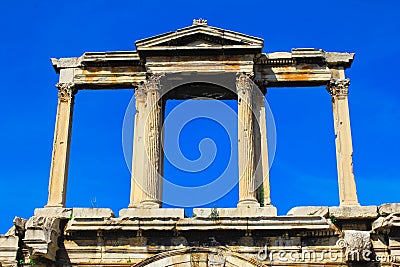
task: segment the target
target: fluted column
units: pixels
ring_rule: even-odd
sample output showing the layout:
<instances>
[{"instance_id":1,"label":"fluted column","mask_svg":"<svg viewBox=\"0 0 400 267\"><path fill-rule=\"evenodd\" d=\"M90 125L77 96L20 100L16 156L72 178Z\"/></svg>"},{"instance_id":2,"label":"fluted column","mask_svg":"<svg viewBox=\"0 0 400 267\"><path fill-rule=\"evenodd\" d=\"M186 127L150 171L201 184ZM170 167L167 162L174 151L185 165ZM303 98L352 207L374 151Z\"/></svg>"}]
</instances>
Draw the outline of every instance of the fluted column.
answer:
<instances>
[{"instance_id":1,"label":"fluted column","mask_svg":"<svg viewBox=\"0 0 400 267\"><path fill-rule=\"evenodd\" d=\"M145 132L146 96L143 85L139 85L135 90L135 107L136 109L133 142L133 146L131 176L131 181L130 202L129 207L133 208L135 207L139 207L142 200L144 200L143 185L144 187L144 173L145 173L143 161L145 157L145 148L144 144Z\"/></svg>"},{"instance_id":2,"label":"fluted column","mask_svg":"<svg viewBox=\"0 0 400 267\"><path fill-rule=\"evenodd\" d=\"M256 198L254 167L254 155L255 157L254 148L253 123L252 100L252 86L249 77L244 73L238 75L236 82L236 86L238 97L238 148L239 156L238 154L239 168L239 199L238 206L260 206Z\"/></svg>"},{"instance_id":3,"label":"fluted column","mask_svg":"<svg viewBox=\"0 0 400 267\"><path fill-rule=\"evenodd\" d=\"M271 205L270 191L269 170L268 152L267 131L265 105L265 98L261 91L258 93L253 95L253 104L254 114L256 119L253 124L254 126L254 138L256 173L255 172L256 180L256 185L261 185L258 189L258 199L262 202L263 206L267 206Z\"/></svg>"},{"instance_id":4,"label":"fluted column","mask_svg":"<svg viewBox=\"0 0 400 267\"><path fill-rule=\"evenodd\" d=\"M340 205L359 205L357 196L355 180L353 170L352 153L353 155L352 141L350 123L348 100L348 88L350 83L350 79L332 79L329 83L327 87L328 92L331 94L332 98L334 121L334 128L336 137L335 141L336 147L337 167L339 188Z\"/></svg>"},{"instance_id":5,"label":"fluted column","mask_svg":"<svg viewBox=\"0 0 400 267\"><path fill-rule=\"evenodd\" d=\"M74 100L74 96L76 92L73 83L57 83L58 93L58 103L55 128L53 149L50 175L48 201L46 207L65 207L68 175L68 170L70 150L70 146Z\"/></svg>"},{"instance_id":6,"label":"fluted column","mask_svg":"<svg viewBox=\"0 0 400 267\"><path fill-rule=\"evenodd\" d=\"M146 150L145 159L145 169L143 185L144 196L141 205L147 207L154 207L156 208L161 206L162 186L162 177L161 173L162 159L161 137L162 129L162 103L160 91L160 75L152 75L144 85L144 89L146 93L146 105L145 134L145 152Z\"/></svg>"}]
</instances>

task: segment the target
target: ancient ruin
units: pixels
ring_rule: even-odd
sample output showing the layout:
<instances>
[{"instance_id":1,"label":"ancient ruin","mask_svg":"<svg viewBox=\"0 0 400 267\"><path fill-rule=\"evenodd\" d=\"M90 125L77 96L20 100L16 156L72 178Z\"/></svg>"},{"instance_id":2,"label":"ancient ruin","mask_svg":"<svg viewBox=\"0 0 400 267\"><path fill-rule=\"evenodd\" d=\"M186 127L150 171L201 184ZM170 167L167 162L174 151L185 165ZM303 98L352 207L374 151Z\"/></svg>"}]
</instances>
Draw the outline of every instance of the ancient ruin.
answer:
<instances>
[{"instance_id":1,"label":"ancient ruin","mask_svg":"<svg viewBox=\"0 0 400 267\"><path fill-rule=\"evenodd\" d=\"M13 227L4 235L0 236L0 261L2 266L33 265L50 266L306 266L354 265L395 266L400 265L400 204L384 204L380 206L360 206L357 197L352 158L353 153L348 101L350 79L345 77L345 70L353 64L354 54L333 52L307 48L294 49L290 52L263 53L263 39L210 26L205 19L197 19L191 26L135 42L137 51L84 53L81 57L51 59L55 70L59 74L58 91L58 102L47 206L35 210L34 216L27 220L16 217ZM195 208L193 218L185 218L183 208L162 208L163 167L162 126L166 99L187 99L206 96L221 99L238 99L238 131L239 201L236 208ZM284 216L278 216L270 198L267 135L264 98L268 87L303 87L325 86L327 90L327 101L332 101L333 110L340 206L295 207ZM65 208L74 99L77 92L83 90L127 89L131 87L135 91L136 105L130 203L117 217L109 208ZM233 91L218 85L220 79L233 85ZM200 82L182 83L183 76Z\"/></svg>"}]
</instances>

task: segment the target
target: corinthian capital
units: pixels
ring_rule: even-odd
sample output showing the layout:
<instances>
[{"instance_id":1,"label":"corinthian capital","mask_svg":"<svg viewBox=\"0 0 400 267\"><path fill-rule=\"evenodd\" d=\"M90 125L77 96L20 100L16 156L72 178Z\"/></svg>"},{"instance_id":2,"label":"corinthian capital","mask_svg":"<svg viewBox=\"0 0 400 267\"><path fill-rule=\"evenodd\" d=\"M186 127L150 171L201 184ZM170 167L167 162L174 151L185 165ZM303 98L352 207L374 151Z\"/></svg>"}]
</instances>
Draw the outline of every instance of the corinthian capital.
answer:
<instances>
[{"instance_id":1,"label":"corinthian capital","mask_svg":"<svg viewBox=\"0 0 400 267\"><path fill-rule=\"evenodd\" d=\"M238 92L243 90L250 91L252 88L251 82L250 75L243 73L241 73L237 75L236 80L236 88Z\"/></svg>"},{"instance_id":2,"label":"corinthian capital","mask_svg":"<svg viewBox=\"0 0 400 267\"><path fill-rule=\"evenodd\" d=\"M148 77L147 81L143 84L143 88L145 92L156 91L160 90L161 88L160 82L161 78L165 75L162 73L158 74L153 74Z\"/></svg>"},{"instance_id":3,"label":"corinthian capital","mask_svg":"<svg viewBox=\"0 0 400 267\"><path fill-rule=\"evenodd\" d=\"M327 86L327 89L331 96L347 96L348 94L348 88L350 83L350 79L331 79Z\"/></svg>"},{"instance_id":4,"label":"corinthian capital","mask_svg":"<svg viewBox=\"0 0 400 267\"><path fill-rule=\"evenodd\" d=\"M63 101L67 101L72 99L74 96L76 92L74 83L57 83L56 86L58 89L58 96L59 100Z\"/></svg>"}]
</instances>

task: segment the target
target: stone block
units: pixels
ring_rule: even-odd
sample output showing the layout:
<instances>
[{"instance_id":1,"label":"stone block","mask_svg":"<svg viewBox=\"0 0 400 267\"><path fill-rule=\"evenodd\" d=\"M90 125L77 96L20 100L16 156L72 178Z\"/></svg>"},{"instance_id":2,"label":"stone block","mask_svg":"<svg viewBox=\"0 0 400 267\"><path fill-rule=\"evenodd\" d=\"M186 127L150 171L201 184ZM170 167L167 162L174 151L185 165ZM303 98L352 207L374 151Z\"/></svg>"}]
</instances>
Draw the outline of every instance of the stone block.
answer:
<instances>
[{"instance_id":1,"label":"stone block","mask_svg":"<svg viewBox=\"0 0 400 267\"><path fill-rule=\"evenodd\" d=\"M329 213L328 211L328 207L326 206L298 206L300 207L295 207L290 210L287 214L287 215L292 216L301 216L308 215L317 216L321 216L327 218Z\"/></svg>"},{"instance_id":2,"label":"stone block","mask_svg":"<svg viewBox=\"0 0 400 267\"><path fill-rule=\"evenodd\" d=\"M400 237L389 237L389 247L391 254L393 262L400 262Z\"/></svg>"},{"instance_id":3,"label":"stone block","mask_svg":"<svg viewBox=\"0 0 400 267\"><path fill-rule=\"evenodd\" d=\"M46 207L44 208L36 208L34 212L34 216L39 217L54 217L62 219L69 219L71 215L72 211L72 208L64 208L50 207Z\"/></svg>"},{"instance_id":4,"label":"stone block","mask_svg":"<svg viewBox=\"0 0 400 267\"><path fill-rule=\"evenodd\" d=\"M199 218L209 218L214 216L222 218L227 218L250 217L272 217L277 216L277 211L276 207L272 206L268 206L264 207L248 207L226 208L193 208L193 216Z\"/></svg>"},{"instance_id":5,"label":"stone block","mask_svg":"<svg viewBox=\"0 0 400 267\"><path fill-rule=\"evenodd\" d=\"M3 264L3 265L8 264L17 266L17 254L19 247L18 248L19 237L15 236L8 236L0 235L0 265Z\"/></svg>"},{"instance_id":6,"label":"stone block","mask_svg":"<svg viewBox=\"0 0 400 267\"><path fill-rule=\"evenodd\" d=\"M23 218L17 217L15 217L13 221L13 222L15 229L15 234L18 235L22 235L24 233L25 229L25 227L27 220Z\"/></svg>"},{"instance_id":7,"label":"stone block","mask_svg":"<svg viewBox=\"0 0 400 267\"><path fill-rule=\"evenodd\" d=\"M337 219L374 219L378 217L378 213L377 206L339 206L337 207L329 207L329 216L332 216Z\"/></svg>"},{"instance_id":8,"label":"stone block","mask_svg":"<svg viewBox=\"0 0 400 267\"><path fill-rule=\"evenodd\" d=\"M58 249L58 239L61 233L60 226L60 218L52 217L40 217L32 216L26 223L26 229L25 236L23 240L26 247L31 257L43 257L49 260L54 261L56 257L56 253Z\"/></svg>"},{"instance_id":9,"label":"stone block","mask_svg":"<svg viewBox=\"0 0 400 267\"><path fill-rule=\"evenodd\" d=\"M375 220L372 224L372 231L374 232L385 231L385 229L389 229L388 230L392 227L392 221L390 216L388 217L380 217Z\"/></svg>"},{"instance_id":10,"label":"stone block","mask_svg":"<svg viewBox=\"0 0 400 267\"><path fill-rule=\"evenodd\" d=\"M386 216L393 213L400 213L400 203L385 203L387 204L383 204L378 207L379 212L382 216Z\"/></svg>"},{"instance_id":11,"label":"stone block","mask_svg":"<svg viewBox=\"0 0 400 267\"><path fill-rule=\"evenodd\" d=\"M73 208L72 213L72 217L75 218L90 218L97 219L114 218L115 216L112 210L108 208Z\"/></svg>"},{"instance_id":12,"label":"stone block","mask_svg":"<svg viewBox=\"0 0 400 267\"><path fill-rule=\"evenodd\" d=\"M128 209L124 209L120 210L119 215L120 218L184 218L184 209L178 208L126 208Z\"/></svg>"}]
</instances>

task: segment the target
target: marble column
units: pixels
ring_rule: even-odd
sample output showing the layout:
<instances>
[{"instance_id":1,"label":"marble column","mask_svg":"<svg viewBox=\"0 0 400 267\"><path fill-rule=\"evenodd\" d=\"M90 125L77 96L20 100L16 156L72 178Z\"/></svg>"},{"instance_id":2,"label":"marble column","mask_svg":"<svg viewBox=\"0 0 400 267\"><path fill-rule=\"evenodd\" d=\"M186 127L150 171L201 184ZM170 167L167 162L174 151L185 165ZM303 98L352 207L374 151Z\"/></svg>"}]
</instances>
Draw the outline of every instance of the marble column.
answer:
<instances>
[{"instance_id":1,"label":"marble column","mask_svg":"<svg viewBox=\"0 0 400 267\"><path fill-rule=\"evenodd\" d=\"M238 97L238 145L239 179L239 198L238 207L243 206L260 206L256 198L256 194L254 168L255 155L254 150L253 119L252 104L252 85L248 76L242 73L238 75L236 82L236 86Z\"/></svg>"},{"instance_id":2,"label":"marble column","mask_svg":"<svg viewBox=\"0 0 400 267\"><path fill-rule=\"evenodd\" d=\"M336 139L335 138L336 149L337 165L340 201L340 205L346 206L359 205L357 196L355 180L353 170L352 153L353 155L352 141L350 123L348 100L348 88L350 83L350 79L332 79L329 83L327 87L328 92L331 94L332 98L334 121L334 127Z\"/></svg>"},{"instance_id":3,"label":"marble column","mask_svg":"<svg viewBox=\"0 0 400 267\"><path fill-rule=\"evenodd\" d=\"M143 199L144 195L143 191L144 181L144 174L145 172L144 167L143 160L145 156L145 148L144 143L145 135L145 125L146 103L146 96L143 85L139 85L135 90L135 105L136 111L134 125L133 148L132 158L131 179L130 203L129 206L131 208L140 207L140 204Z\"/></svg>"},{"instance_id":4,"label":"marble column","mask_svg":"<svg viewBox=\"0 0 400 267\"><path fill-rule=\"evenodd\" d=\"M268 152L267 131L266 121L265 102L265 98L261 91L258 93L253 95L253 103L254 115L255 119L253 125L254 125L254 129L255 165L256 170L255 177L256 185L259 186L257 196L258 194L258 199L262 202L263 206L267 206L271 205L270 191L269 170Z\"/></svg>"},{"instance_id":5,"label":"marble column","mask_svg":"<svg viewBox=\"0 0 400 267\"><path fill-rule=\"evenodd\" d=\"M162 162L163 158L162 153L162 114L162 105L160 81L161 77L160 75L152 75L143 86L146 93L146 107L145 130L145 153L144 157L145 167L143 186L144 195L140 205L144 207L157 208L161 207L162 185Z\"/></svg>"},{"instance_id":6,"label":"marble column","mask_svg":"<svg viewBox=\"0 0 400 267\"><path fill-rule=\"evenodd\" d=\"M50 175L48 201L46 207L65 207L68 175L68 170L70 150L70 146L74 100L74 96L76 92L74 87L74 83L57 83L58 93L58 103L55 128L53 149Z\"/></svg>"}]
</instances>

